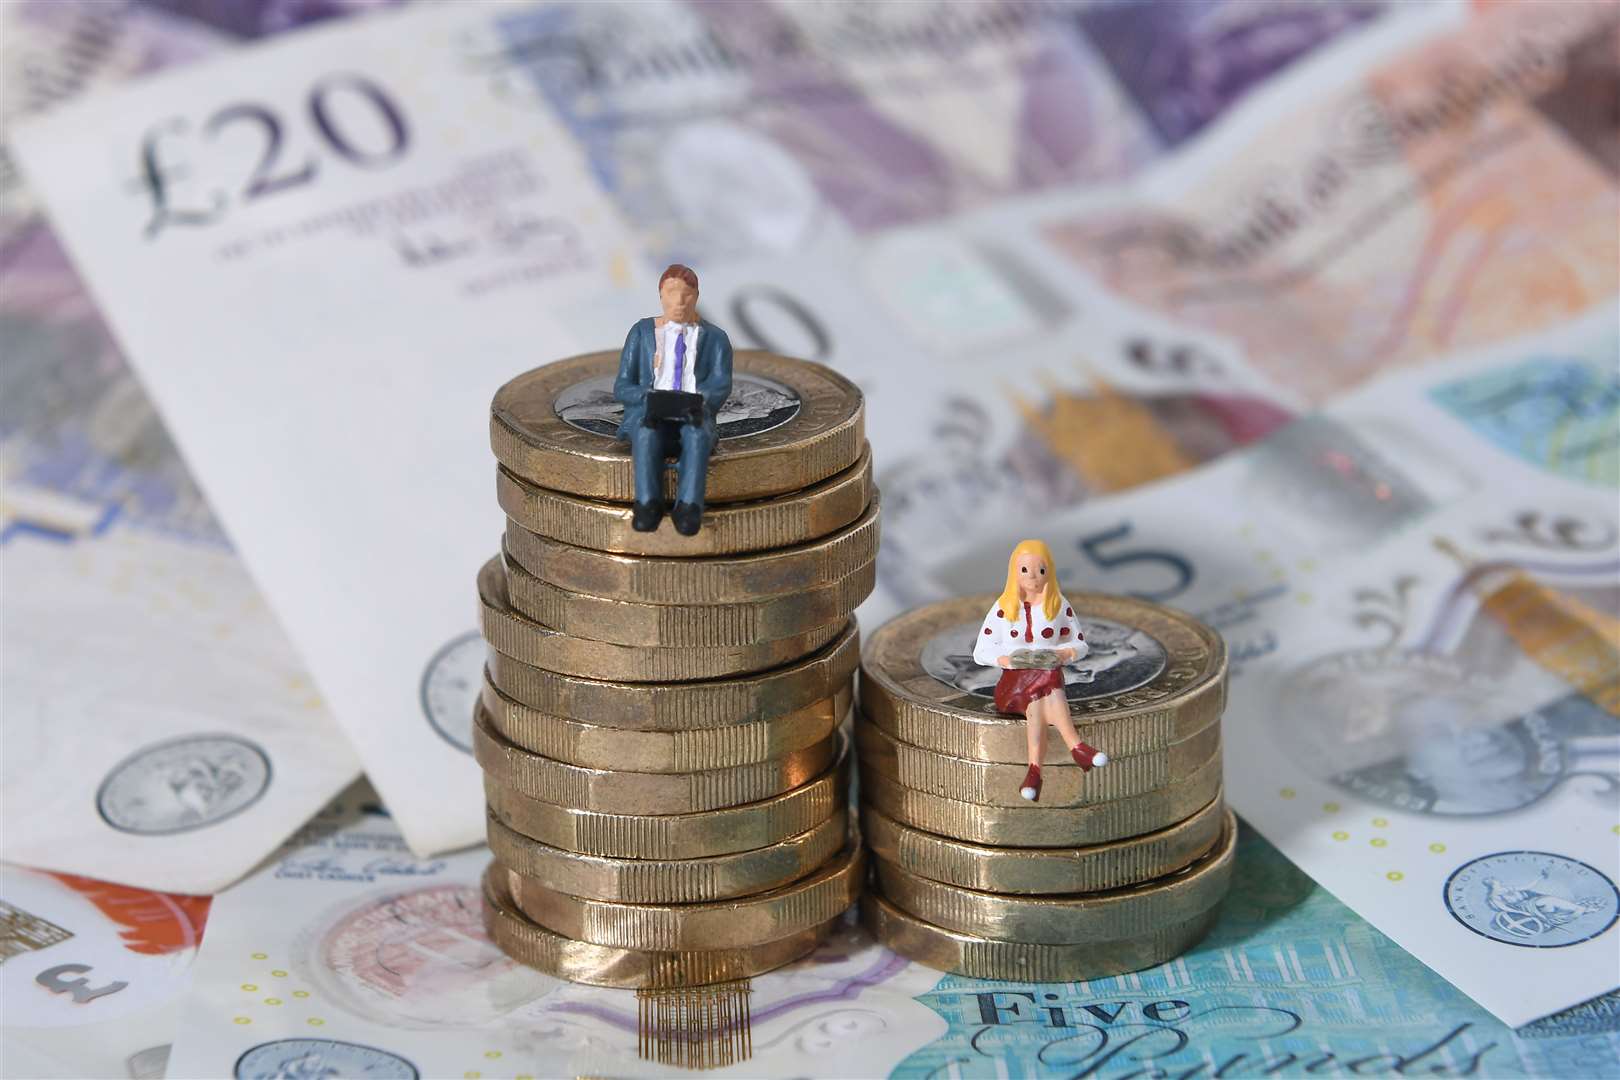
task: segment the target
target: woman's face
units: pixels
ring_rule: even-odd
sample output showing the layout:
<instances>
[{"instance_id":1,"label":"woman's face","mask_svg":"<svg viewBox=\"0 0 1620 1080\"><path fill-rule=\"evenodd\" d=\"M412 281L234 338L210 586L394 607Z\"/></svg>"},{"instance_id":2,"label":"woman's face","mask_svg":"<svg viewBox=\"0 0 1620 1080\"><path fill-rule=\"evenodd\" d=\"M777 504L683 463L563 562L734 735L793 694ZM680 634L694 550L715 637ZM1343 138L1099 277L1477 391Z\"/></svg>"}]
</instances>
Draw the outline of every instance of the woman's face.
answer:
<instances>
[{"instance_id":1,"label":"woman's face","mask_svg":"<svg viewBox=\"0 0 1620 1080\"><path fill-rule=\"evenodd\" d=\"M1044 559L1033 553L1026 553L1019 556L1017 563L1019 591L1021 597L1028 600L1038 596L1043 592L1050 574L1050 569Z\"/></svg>"}]
</instances>

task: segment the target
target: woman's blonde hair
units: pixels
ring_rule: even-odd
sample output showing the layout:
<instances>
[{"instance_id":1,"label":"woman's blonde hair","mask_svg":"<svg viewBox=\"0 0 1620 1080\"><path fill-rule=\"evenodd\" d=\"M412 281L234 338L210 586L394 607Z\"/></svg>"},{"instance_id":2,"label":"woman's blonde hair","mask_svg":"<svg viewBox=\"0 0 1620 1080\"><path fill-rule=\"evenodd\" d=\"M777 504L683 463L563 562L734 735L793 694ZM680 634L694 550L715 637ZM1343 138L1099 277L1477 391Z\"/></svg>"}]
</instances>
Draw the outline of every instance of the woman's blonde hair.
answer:
<instances>
[{"instance_id":1,"label":"woman's blonde hair","mask_svg":"<svg viewBox=\"0 0 1620 1080\"><path fill-rule=\"evenodd\" d=\"M1021 556L1033 555L1043 559L1048 568L1048 581L1042 603L1043 617L1049 621L1055 618L1062 599L1056 580L1056 566L1046 542L1036 539L1025 539L1017 544L1009 557L1006 584L997 604L1001 611L1009 613L1003 617L1017 622L1017 617L1010 612L1021 611L1022 603L1019 596L1018 577L1018 562Z\"/></svg>"}]
</instances>

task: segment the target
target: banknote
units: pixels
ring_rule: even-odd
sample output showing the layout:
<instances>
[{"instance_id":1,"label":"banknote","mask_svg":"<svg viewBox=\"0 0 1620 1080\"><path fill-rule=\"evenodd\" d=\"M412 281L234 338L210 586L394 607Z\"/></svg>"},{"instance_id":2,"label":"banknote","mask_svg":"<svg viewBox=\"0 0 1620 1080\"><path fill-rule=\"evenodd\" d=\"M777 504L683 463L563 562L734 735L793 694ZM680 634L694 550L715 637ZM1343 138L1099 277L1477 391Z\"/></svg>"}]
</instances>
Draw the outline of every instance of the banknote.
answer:
<instances>
[{"instance_id":1,"label":"banknote","mask_svg":"<svg viewBox=\"0 0 1620 1080\"><path fill-rule=\"evenodd\" d=\"M535 85L542 100L585 149L594 175L655 253L712 265L725 258L799 250L838 234L855 234L937 219L995 198L1070 182L1122 177L1153 155L1157 144L1139 109L1124 95L1081 28L1077 4L737 5L695 2L542 5L492 23L487 60L494 77Z\"/></svg>"},{"instance_id":2,"label":"banknote","mask_svg":"<svg viewBox=\"0 0 1620 1080\"><path fill-rule=\"evenodd\" d=\"M1115 1L1087 6L1076 14L1077 22L1164 143L1173 146L1188 141L1220 117L1237 99L1313 50L1381 15L1386 5L1361 0L1332 4L1257 2L1201 2L1172 5L1140 5Z\"/></svg>"},{"instance_id":3,"label":"banknote","mask_svg":"<svg viewBox=\"0 0 1620 1080\"><path fill-rule=\"evenodd\" d=\"M1599 1076L1620 1066L1620 1030L1614 997L1601 998L1517 1032L1508 1028L1316 885L1258 834L1243 828L1232 892L1209 939L1169 964L1130 975L1062 985L983 981L939 974L887 952L853 924L840 930L807 960L751 981L752 1058L716 1075L918 1077L1372 1075ZM356 785L251 878L217 898L170 1062L170 1076L438 1076L673 1075L677 1071L637 1058L635 994L563 983L518 966L489 943L478 918L478 877L489 857L485 849L417 860L365 785Z\"/></svg>"},{"instance_id":4,"label":"banknote","mask_svg":"<svg viewBox=\"0 0 1620 1080\"><path fill-rule=\"evenodd\" d=\"M0 677L6 686L1 855L13 862L167 891L209 893L240 876L354 777L358 765L277 623L268 610L48 225L29 208L26 192L10 191L0 202L0 335L7 344L0 390L0 561L7 587L0 613ZM4 5L7 53L35 75L27 105L48 110L68 95L117 77L191 58L202 51L205 39L162 15L114 4ZM75 39L87 55L76 58L66 43Z\"/></svg>"},{"instance_id":5,"label":"banknote","mask_svg":"<svg viewBox=\"0 0 1620 1080\"><path fill-rule=\"evenodd\" d=\"M1600 486L1620 487L1620 377L1576 352L1562 353L1554 348L1491 375L1439 383L1430 393L1434 400L1500 449L1567 477ZM1619 334L1593 342L1593 356L1620 356Z\"/></svg>"},{"instance_id":6,"label":"banknote","mask_svg":"<svg viewBox=\"0 0 1620 1080\"><path fill-rule=\"evenodd\" d=\"M364 13L403 2L405 0L144 0L172 13L216 28L230 34L248 38L269 36L328 19Z\"/></svg>"},{"instance_id":7,"label":"banknote","mask_svg":"<svg viewBox=\"0 0 1620 1080\"><path fill-rule=\"evenodd\" d=\"M699 3L548 5L495 24L487 48L492 72L532 83L588 156L594 176L651 253L694 261L706 271L704 305L742 341L835 364L860 382L877 417L871 436L892 535L929 541L1026 499L1068 503L1179 471L1267 434L1293 414L1287 393L1256 383L1220 343L1126 313L1105 291L1076 288L1019 206L1126 183L1244 104L1278 74L1309 68L1381 22L1429 24L1401 5L1212 2L1192 5L1064 4L754 5L744 18L733 5ZM571 313L583 337L641 312L585 306ZM1156 449L1120 466L1105 447L1112 436L1150 439ZM862 615L877 619L893 610L885 589Z\"/></svg>"},{"instance_id":8,"label":"banknote","mask_svg":"<svg viewBox=\"0 0 1620 1080\"><path fill-rule=\"evenodd\" d=\"M692 211L684 173L661 163L679 141L706 128L675 109L645 104L632 62L642 37L679 42L703 32L696 7L665 6L666 20L621 17L614 6L550 7L501 25L510 66L533 80L590 156L598 179L651 250L707 259L705 305L746 341L836 364L860 381L874 416L875 461L887 502L882 587L861 615L875 622L915 599L907 552L1033 504L1065 505L1169 476L1268 436L1311 403L1308 366L1252 364L1242 342L1186 320L1168 319L1075 268L1047 234L1049 221L1082 205L1103 221L1131 205L1131 192L1162 174L1182 175L1224 125L1276 109L1275 81L1290 81L1285 101L1297 102L1364 72L1384 52L1455 32L1468 18L1460 5L1099 5L1066 11L1040 46L1070 45L1060 28L1078 27L1087 50L1065 54L1095 89L1059 123L1082 127L1105 115L1122 132L1145 120L1153 134L1151 151L1131 164L981 197L918 199L882 227L864 224L836 198L845 178L816 179L830 167L803 153L799 164L822 194L825 223L788 230L777 216L762 225ZM843 77L869 89L857 101L887 118L924 111L917 83L864 79L865 54L824 67L810 86ZM803 142L784 134L793 125L821 125L823 109L806 107L793 117L739 108L723 94L704 97L692 96L755 135L768 131L791 156ZM973 124L1000 99L988 94L952 117L950 145L971 147L975 162L996 156L1004 142L978 135L992 123ZM730 86L710 69L669 71L649 65L644 77L667 89ZM603 312L586 305L572 313L583 336L639 313L633 308ZM859 149L880 156L872 171L901 170L903 141L885 140ZM892 180L862 194L868 201L933 190ZM743 216L753 204L727 183L726 212ZM528 47L542 32L565 35L568 48ZM1045 133L1002 119L997 130L1032 139ZM773 214L798 204L779 192L764 204ZM1019 39L1000 34L981 48L1013 49ZM1130 456L1113 452L1121 440L1139 448ZM780 7L759 18L792 19Z\"/></svg>"},{"instance_id":9,"label":"banknote","mask_svg":"<svg viewBox=\"0 0 1620 1080\"><path fill-rule=\"evenodd\" d=\"M1618 438L1612 388L1619 369L1612 304L1558 331L1383 379L1289 425L1269 439L1192 473L1045 518L1025 516L957 544L933 563L939 594L984 588L1020 535L1045 535L1075 586L1138 594L1196 612L1224 632L1232 655L1233 681L1224 735L1228 798L1248 822L1340 899L1507 1024L1521 1025L1620 985L1620 852L1615 823L1620 807L1620 522L1609 465Z\"/></svg>"},{"instance_id":10,"label":"banknote","mask_svg":"<svg viewBox=\"0 0 1620 1080\"><path fill-rule=\"evenodd\" d=\"M1023 317L1002 327L1035 355L1031 379L1021 348L1009 360L999 339L994 387L952 378L943 401L917 394L905 431L926 433L919 444L891 449L878 473L887 497L883 587L869 606L893 611L933 595L917 566L932 559L939 534L968 535L1026 505L1065 506L1170 476L1271 435L1292 418L1405 363L1446 362L1470 343L1506 340L1602 307L1613 298L1612 228L1614 188L1603 165L1613 144L1595 104L1612 98L1613 50L1601 48L1611 4L1565 8L1562 19L1526 27L1522 5L1480 5L1465 10L1415 4L1269 81L1190 143L1123 186L997 206L954 223L949 265L957 282L995 277ZM1359 131L1349 120L1399 91L1398 101L1451 101L1459 76L1494 58L1538 55L1557 38L1569 47L1545 66L1546 92L1515 113L1512 95L1486 112L1490 124L1535 137L1500 140L1501 162L1480 152L1479 127L1459 122L1413 144L1411 160L1429 166L1441 152L1460 154L1478 173L1422 172L1436 190L1414 201L1411 166L1395 156L1359 163L1358 184L1319 214L1278 220L1263 272L1234 264L1143 269L1150 258L1136 242L1223 228L1281 177L1303 175L1315 152ZM1553 203L1537 199L1517 204L1521 174L1594 178L1587 201L1559 202L1558 223L1591 212L1566 244L1545 241L1563 226L1541 219ZM935 330L961 331L948 312L974 312L967 288L933 308ZM1581 262L1575 275L1517 254L1528 250ZM897 288L861 282L893 312ZM1398 324L1425 331L1379 337L1368 328ZM885 266L890 281L907 281L898 262ZM1446 219L1430 215L1429 205L1448 207ZM1217 283L1196 295L1189 282ZM1412 239L1432 227L1434 242Z\"/></svg>"},{"instance_id":11,"label":"banknote","mask_svg":"<svg viewBox=\"0 0 1620 1080\"><path fill-rule=\"evenodd\" d=\"M1381 370L1506 340L1563 322L1610 301L1620 280L1620 251L1613 226L1620 208L1612 102L1620 82L1620 5L1599 3L1536 7L1493 5L1441 38L1419 42L1311 95L1254 112L1216 134L1177 170L1155 173L1126 203L1098 212L1055 210L1042 228L1049 242L1085 274L1137 305L1237 342L1250 362L1319 404Z\"/></svg>"},{"instance_id":12,"label":"banknote","mask_svg":"<svg viewBox=\"0 0 1620 1080\"><path fill-rule=\"evenodd\" d=\"M170 1039L177 1026L181 1001L188 987L210 905L209 898L158 893L67 874L48 873L0 863L0 1001L4 1005L0 1039L0 1076L22 1078L130 1077L139 1080L164 1077Z\"/></svg>"},{"instance_id":13,"label":"banknote","mask_svg":"<svg viewBox=\"0 0 1620 1080\"><path fill-rule=\"evenodd\" d=\"M1136 4L1106 3L736 5L698 0L694 2L550 4L498 21L489 64L514 79L531 82L587 153L594 174L655 254L707 262L812 248L841 235L862 235L937 221L1005 198L1124 178L1220 116L1266 79L1385 12L1377 0L1345 4L1211 2L1146 13Z\"/></svg>"},{"instance_id":14,"label":"banknote","mask_svg":"<svg viewBox=\"0 0 1620 1080\"><path fill-rule=\"evenodd\" d=\"M621 338L627 318L641 317L655 268L639 252L704 241L738 264L704 263L705 297L744 341L839 364L895 410L872 428L886 453L927 444L910 422L913 334L944 328L923 315L976 291L982 323L950 349L951 380L928 380L931 404L950 397L981 346L1013 332L1026 336L1008 362L1028 368L1040 350L1039 316L972 247L895 230L1061 183L1123 176L1150 157L1158 140L1101 59L1073 5L922 6L485 5L389 14L324 28L107 97L20 137L28 167L78 263L218 510L414 847L423 853L469 843L481 833L476 775L462 736L482 650L471 630L470 579L499 532L480 417L494 388L514 371ZM1226 88L1225 102L1244 99L1266 70L1285 69L1382 10L1362 4L1355 18L1309 20L1300 6L1264 63ZM670 88L638 75L637 49L681 47L715 62ZM916 275L920 257L957 245L964 282L936 287ZM852 243L908 322L875 305L841 253ZM813 197L810 253L773 255L799 235L793 192ZM1256 43L1273 16L1257 6L1230 5L1230 24ZM675 143L683 182L659 188L649 159ZM623 98L578 94L577 80L605 68ZM847 308L812 311L800 297L813 282ZM662 243L648 231L661 206L678 213ZM1204 446L1233 441L1206 412ZM1000 139L967 152L962 125ZM1040 464L1059 485L1067 465L1046 455ZM996 93L983 93L966 70L995 77ZM1087 107L1049 109L1056 92ZM875 174L848 168L863 153ZM838 345L815 346L828 325ZM792 293L772 283L802 276ZM910 285L886 271L907 265ZM249 69L256 92L237 89Z\"/></svg>"},{"instance_id":15,"label":"banknote","mask_svg":"<svg viewBox=\"0 0 1620 1080\"><path fill-rule=\"evenodd\" d=\"M0 132L0 234L0 255L9 260L12 233L31 218L35 207L10 152L6 134L16 121L47 112L51 107L97 89L109 87L137 74L204 56L220 47L218 36L201 28L120 2L92 3L23 0L0 7Z\"/></svg>"},{"instance_id":16,"label":"banknote","mask_svg":"<svg viewBox=\"0 0 1620 1080\"><path fill-rule=\"evenodd\" d=\"M645 308L651 274L668 255L702 260L705 310L740 341L836 364L863 387L888 518L880 594L861 614L869 622L922 593L942 536L970 535L1031 505L1060 506L1164 478L1273 435L1313 403L1307 367L1259 363L1241 339L1160 314L1078 270L1043 225L1078 205L1123 205L1133 184L1197 170L1209 146L1301 99L1301 89L1361 79L1388 49L1462 32L1468 9L1446 5L1204 5L1175 42L1148 27L1136 37L1207 57L1209 81L1176 85L1156 57L1126 79L1108 57L1131 49L1119 10L1065 5L933 6L484 5L376 16L352 27L317 28L251 56L269 98L226 99L233 82L204 69L107 99L26 134L20 144L65 236L219 509L417 851L441 850L478 836L475 773L458 738L481 649L464 613L466 583L497 530L478 415L504 375L572 351L612 344ZM275 400L275 410L241 410L244 400ZM144 289L157 274L185 290Z\"/></svg>"},{"instance_id":17,"label":"banknote","mask_svg":"<svg viewBox=\"0 0 1620 1080\"><path fill-rule=\"evenodd\" d=\"M492 493L486 416L493 390L515 372L601 343L571 339L548 314L575 293L628 280L637 258L561 132L541 112L503 94L468 60L469 34L505 9L500 5L450 5L319 25L234 56L223 66L196 65L62 113L61 123L18 133L31 178L208 496L407 835L422 852L463 846L481 836L479 770L453 732L465 729L482 652L472 642L475 570L496 547L502 521ZM149 290L154 273L173 288Z\"/></svg>"},{"instance_id":18,"label":"banknote","mask_svg":"<svg viewBox=\"0 0 1620 1080\"><path fill-rule=\"evenodd\" d=\"M396 825L362 783L332 805L254 876L218 899L193 990L184 1005L171 1076L367 1075L376 1077L673 1074L636 1057L637 1004L633 992L573 985L523 967L500 952L483 931L479 883L490 854L483 847L426 860L413 857ZM939 978L884 953L851 927L839 931L806 962L752 981L753 1059L738 1075L878 1075L904 1056L921 1034L941 1031L943 1024L913 998ZM864 999L876 988L901 997L875 1014Z\"/></svg>"}]
</instances>

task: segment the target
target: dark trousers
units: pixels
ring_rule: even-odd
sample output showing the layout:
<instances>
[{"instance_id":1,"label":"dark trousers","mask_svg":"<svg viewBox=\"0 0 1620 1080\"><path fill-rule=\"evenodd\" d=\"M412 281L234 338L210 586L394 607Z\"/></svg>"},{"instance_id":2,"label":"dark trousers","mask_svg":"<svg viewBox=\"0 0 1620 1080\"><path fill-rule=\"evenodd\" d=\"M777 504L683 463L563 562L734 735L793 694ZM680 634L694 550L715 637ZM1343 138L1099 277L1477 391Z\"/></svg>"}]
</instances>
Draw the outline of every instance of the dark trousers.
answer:
<instances>
[{"instance_id":1,"label":"dark trousers","mask_svg":"<svg viewBox=\"0 0 1620 1080\"><path fill-rule=\"evenodd\" d=\"M636 503L659 503L663 497L663 477L667 458L677 459L677 501L703 507L706 485L706 476L713 440L700 422L657 421L652 424L643 424L631 429L629 441L633 460L635 496Z\"/></svg>"}]
</instances>

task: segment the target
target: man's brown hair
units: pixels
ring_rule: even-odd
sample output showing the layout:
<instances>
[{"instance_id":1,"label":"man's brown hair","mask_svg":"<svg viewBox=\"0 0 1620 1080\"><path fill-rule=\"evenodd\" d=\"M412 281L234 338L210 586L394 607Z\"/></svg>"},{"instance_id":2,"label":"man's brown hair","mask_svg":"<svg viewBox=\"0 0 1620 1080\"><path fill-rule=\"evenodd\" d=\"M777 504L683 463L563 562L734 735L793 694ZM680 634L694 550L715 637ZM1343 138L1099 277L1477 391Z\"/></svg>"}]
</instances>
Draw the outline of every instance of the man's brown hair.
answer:
<instances>
[{"instance_id":1,"label":"man's brown hair","mask_svg":"<svg viewBox=\"0 0 1620 1080\"><path fill-rule=\"evenodd\" d=\"M676 263L668 266L663 272L657 284L660 290L665 282L672 278L679 279L695 291L699 291L698 277L691 268L683 264Z\"/></svg>"}]
</instances>

